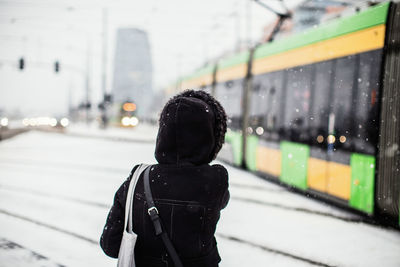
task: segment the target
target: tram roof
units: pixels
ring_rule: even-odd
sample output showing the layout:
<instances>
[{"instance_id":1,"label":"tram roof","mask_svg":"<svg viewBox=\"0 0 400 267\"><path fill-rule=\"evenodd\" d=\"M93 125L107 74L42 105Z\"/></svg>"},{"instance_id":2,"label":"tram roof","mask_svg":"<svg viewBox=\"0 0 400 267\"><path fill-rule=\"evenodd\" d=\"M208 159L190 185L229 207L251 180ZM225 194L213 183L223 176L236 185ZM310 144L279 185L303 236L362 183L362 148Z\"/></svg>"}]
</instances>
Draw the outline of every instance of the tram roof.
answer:
<instances>
[{"instance_id":1,"label":"tram roof","mask_svg":"<svg viewBox=\"0 0 400 267\"><path fill-rule=\"evenodd\" d=\"M301 33L292 36L259 46L256 50L254 56L255 59L266 57L293 49L309 45L318 42L326 40L357 31L385 23L386 22L388 10L390 2L386 2L351 16L337 19L320 25L315 28L312 28Z\"/></svg>"}]
</instances>

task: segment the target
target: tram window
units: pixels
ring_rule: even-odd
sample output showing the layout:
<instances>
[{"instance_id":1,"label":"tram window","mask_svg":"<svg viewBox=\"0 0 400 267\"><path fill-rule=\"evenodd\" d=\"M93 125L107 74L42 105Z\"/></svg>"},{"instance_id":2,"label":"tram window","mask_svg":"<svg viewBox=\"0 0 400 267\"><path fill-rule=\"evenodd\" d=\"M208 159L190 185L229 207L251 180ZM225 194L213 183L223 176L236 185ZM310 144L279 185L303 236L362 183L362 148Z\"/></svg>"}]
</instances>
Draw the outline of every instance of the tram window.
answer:
<instances>
[{"instance_id":1,"label":"tram window","mask_svg":"<svg viewBox=\"0 0 400 267\"><path fill-rule=\"evenodd\" d=\"M241 121L241 117L242 109L241 102L243 86L243 79L237 79L239 80L234 80L226 82L218 83L216 87L216 97L220 102L224 108L228 117L228 127L233 130L240 130L242 122Z\"/></svg>"},{"instance_id":2,"label":"tram window","mask_svg":"<svg viewBox=\"0 0 400 267\"><path fill-rule=\"evenodd\" d=\"M253 82L252 84L252 88L250 92L249 101L249 127L251 127L253 133L257 133L254 131L263 124L263 115L265 107L264 102L266 95L267 88L262 84L258 82Z\"/></svg>"},{"instance_id":3,"label":"tram window","mask_svg":"<svg viewBox=\"0 0 400 267\"><path fill-rule=\"evenodd\" d=\"M253 79L253 87L250 106L250 126L254 128L261 127L258 134L261 132L263 137L265 138L274 140L279 138L278 132L281 122L281 115L280 108L282 104L282 97L283 71L269 73L255 76Z\"/></svg>"},{"instance_id":4,"label":"tram window","mask_svg":"<svg viewBox=\"0 0 400 267\"><path fill-rule=\"evenodd\" d=\"M332 61L328 61L315 64L315 74L312 81L312 84L314 88L312 98L313 99L309 119L309 129L311 138L312 138L311 143L316 144L318 143L317 138L319 136L327 136L328 126L329 110L329 106L330 98L329 100L330 85L332 70Z\"/></svg>"},{"instance_id":5,"label":"tram window","mask_svg":"<svg viewBox=\"0 0 400 267\"><path fill-rule=\"evenodd\" d=\"M225 87L230 88L232 88L234 86L234 82L232 81L229 81L225 82Z\"/></svg>"},{"instance_id":6,"label":"tram window","mask_svg":"<svg viewBox=\"0 0 400 267\"><path fill-rule=\"evenodd\" d=\"M355 56L349 56L349 57L337 59L334 74L334 80L333 99L331 112L335 115L335 134L338 136L345 136L349 140L348 136L352 137L353 133L352 132L352 92L354 84L355 62ZM346 144L347 146L350 142Z\"/></svg>"},{"instance_id":7,"label":"tram window","mask_svg":"<svg viewBox=\"0 0 400 267\"><path fill-rule=\"evenodd\" d=\"M283 93L283 83L284 71L278 71L280 72L275 72L271 74L271 81L268 94L268 100L269 100L265 116L266 116L266 120L265 127L268 131L278 132L280 127L281 129L283 125L283 114L281 114L281 108L284 100L282 99Z\"/></svg>"},{"instance_id":8,"label":"tram window","mask_svg":"<svg viewBox=\"0 0 400 267\"><path fill-rule=\"evenodd\" d=\"M260 80L254 80L250 96L250 102L249 115L252 116L260 116L265 113L266 107L266 101L268 97L268 83L264 83ZM268 77L266 77L267 79L268 81Z\"/></svg>"},{"instance_id":9,"label":"tram window","mask_svg":"<svg viewBox=\"0 0 400 267\"><path fill-rule=\"evenodd\" d=\"M311 88L311 78L312 70L311 66L304 66L302 67L298 67L288 70L286 98L285 108L284 131L285 137L293 141L306 142L310 139L308 130L309 124L308 116L309 112L309 107Z\"/></svg>"},{"instance_id":10,"label":"tram window","mask_svg":"<svg viewBox=\"0 0 400 267\"><path fill-rule=\"evenodd\" d=\"M378 96L380 68L376 67L380 66L381 58L381 51L372 51L360 55L359 75L357 78L358 88L357 93L354 99L356 107L354 117L355 130L354 137L354 143L356 151L371 154L375 153L378 137L378 104L377 102Z\"/></svg>"}]
</instances>

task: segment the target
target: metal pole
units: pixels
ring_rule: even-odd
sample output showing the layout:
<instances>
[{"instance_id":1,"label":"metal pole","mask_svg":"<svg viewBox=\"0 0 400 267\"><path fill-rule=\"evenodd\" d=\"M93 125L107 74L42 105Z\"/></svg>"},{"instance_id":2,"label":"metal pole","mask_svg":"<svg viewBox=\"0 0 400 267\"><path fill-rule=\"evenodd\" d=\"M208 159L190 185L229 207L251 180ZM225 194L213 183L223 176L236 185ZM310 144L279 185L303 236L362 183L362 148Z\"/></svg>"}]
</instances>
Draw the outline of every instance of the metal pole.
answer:
<instances>
[{"instance_id":1,"label":"metal pole","mask_svg":"<svg viewBox=\"0 0 400 267\"><path fill-rule=\"evenodd\" d=\"M106 95L106 91L107 73L107 31L108 13L108 9L104 7L103 9L102 24L103 29L102 30L102 89L103 97L107 96Z\"/></svg>"},{"instance_id":2,"label":"metal pole","mask_svg":"<svg viewBox=\"0 0 400 267\"><path fill-rule=\"evenodd\" d=\"M250 48L251 46L251 37L252 39L251 30L251 1L246 1L246 36L247 47Z\"/></svg>"},{"instance_id":3,"label":"metal pole","mask_svg":"<svg viewBox=\"0 0 400 267\"><path fill-rule=\"evenodd\" d=\"M89 112L90 94L91 88L90 90L90 85L91 59L91 41L90 37L88 37L87 44L87 53L86 72L86 104L85 108L86 112L86 120L87 126L89 123Z\"/></svg>"},{"instance_id":4,"label":"metal pole","mask_svg":"<svg viewBox=\"0 0 400 267\"><path fill-rule=\"evenodd\" d=\"M234 20L234 25L233 31L236 38L235 42L236 42L234 49L237 51L240 49L241 37L241 28L240 16L239 9L240 11L239 2L237 1L235 1L235 11L233 12Z\"/></svg>"},{"instance_id":5,"label":"metal pole","mask_svg":"<svg viewBox=\"0 0 400 267\"><path fill-rule=\"evenodd\" d=\"M68 116L71 120L72 114L72 75L73 74L69 73L68 86Z\"/></svg>"},{"instance_id":6,"label":"metal pole","mask_svg":"<svg viewBox=\"0 0 400 267\"><path fill-rule=\"evenodd\" d=\"M107 106L106 101L107 89L106 91L107 83L107 47L108 49L107 42L107 36L108 30L107 32L108 18L108 9L105 7L103 7L102 20L102 75L101 82L103 98L102 102L101 115L101 121L102 119L101 127L103 128L107 128L107 120L108 122L107 113Z\"/></svg>"},{"instance_id":7,"label":"metal pole","mask_svg":"<svg viewBox=\"0 0 400 267\"><path fill-rule=\"evenodd\" d=\"M289 13L290 12L284 13L282 13L277 11L273 9L269 6L259 0L254 0L254 2L255 2L261 6L274 13L280 17L289 18L291 17ZM284 4L283 1L282 4Z\"/></svg>"},{"instance_id":8,"label":"metal pole","mask_svg":"<svg viewBox=\"0 0 400 267\"><path fill-rule=\"evenodd\" d=\"M243 89L242 116L243 114L242 135L242 160L241 164L242 168L248 168L247 164L247 137L249 134L248 130L249 124L249 115L250 109L249 111L250 104L252 85L252 65L254 52L256 48L257 47L255 47L250 50L250 55L248 63L248 66Z\"/></svg>"}]
</instances>

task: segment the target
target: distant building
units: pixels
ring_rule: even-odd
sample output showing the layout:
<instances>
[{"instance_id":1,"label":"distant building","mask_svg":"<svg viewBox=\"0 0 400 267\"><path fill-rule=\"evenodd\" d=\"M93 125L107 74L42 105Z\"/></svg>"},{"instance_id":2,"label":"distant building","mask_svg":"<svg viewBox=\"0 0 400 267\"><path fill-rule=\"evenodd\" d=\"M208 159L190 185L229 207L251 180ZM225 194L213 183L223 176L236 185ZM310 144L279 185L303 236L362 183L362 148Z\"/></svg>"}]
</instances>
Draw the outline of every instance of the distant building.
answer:
<instances>
[{"instance_id":1,"label":"distant building","mask_svg":"<svg viewBox=\"0 0 400 267\"><path fill-rule=\"evenodd\" d=\"M145 117L150 107L153 92L152 81L152 64L150 47L147 33L141 30L133 28L123 28L118 29L117 36L115 53L113 86L112 90L113 96L113 102L118 104L127 101L131 101L135 103L137 107L137 115L140 117Z\"/></svg>"}]
</instances>

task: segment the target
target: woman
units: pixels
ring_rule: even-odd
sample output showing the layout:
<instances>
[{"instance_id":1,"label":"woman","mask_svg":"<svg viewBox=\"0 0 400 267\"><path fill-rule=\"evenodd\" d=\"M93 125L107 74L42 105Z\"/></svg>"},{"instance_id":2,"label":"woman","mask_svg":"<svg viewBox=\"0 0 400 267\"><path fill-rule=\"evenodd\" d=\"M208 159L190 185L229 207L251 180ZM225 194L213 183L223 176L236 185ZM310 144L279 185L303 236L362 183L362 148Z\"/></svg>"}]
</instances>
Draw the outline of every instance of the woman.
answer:
<instances>
[{"instance_id":1,"label":"woman","mask_svg":"<svg viewBox=\"0 0 400 267\"><path fill-rule=\"evenodd\" d=\"M158 164L151 166L150 176L150 183L153 196L163 224L163 228L167 233L185 267L216 267L221 260L217 248L216 240L214 236L221 209L227 205L229 198L227 169L220 165L208 165L216 156L223 144L226 131L226 114L220 103L207 93L202 91L187 90L170 99L163 109L160 118L155 154ZM156 236L153 224L147 212L146 199L144 193L143 172L136 185L133 207L133 230L138 236L135 248L135 259L137 267L164 266L174 266L162 240ZM117 258L124 228L125 203L130 180L137 167L136 165L129 177L116 192L113 205L108 216L103 232L100 243L103 250L108 256Z\"/></svg>"}]
</instances>

